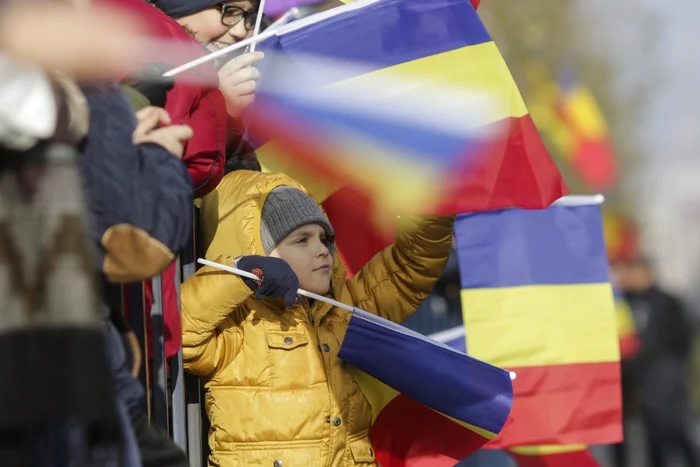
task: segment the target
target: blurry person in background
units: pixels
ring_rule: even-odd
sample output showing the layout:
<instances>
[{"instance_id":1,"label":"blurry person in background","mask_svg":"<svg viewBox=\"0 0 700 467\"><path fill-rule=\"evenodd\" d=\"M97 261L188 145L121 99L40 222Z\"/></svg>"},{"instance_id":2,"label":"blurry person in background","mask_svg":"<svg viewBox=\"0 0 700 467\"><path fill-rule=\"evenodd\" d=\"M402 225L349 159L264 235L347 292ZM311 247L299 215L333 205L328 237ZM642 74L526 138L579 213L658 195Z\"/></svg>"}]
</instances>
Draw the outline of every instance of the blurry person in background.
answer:
<instances>
[{"instance_id":1,"label":"blurry person in background","mask_svg":"<svg viewBox=\"0 0 700 467\"><path fill-rule=\"evenodd\" d=\"M698 458L690 429L689 410L687 390L689 358L694 332L693 326L680 299L662 290L656 283L653 270L648 260L641 256L617 266L616 271L617 280L631 309L640 339L640 351L636 358L629 361L623 369L623 377L631 387L627 388L629 404L638 403L639 412L646 432L649 458L651 467L669 467L671 457L680 456L686 467L698 466Z\"/></svg>"}]
</instances>

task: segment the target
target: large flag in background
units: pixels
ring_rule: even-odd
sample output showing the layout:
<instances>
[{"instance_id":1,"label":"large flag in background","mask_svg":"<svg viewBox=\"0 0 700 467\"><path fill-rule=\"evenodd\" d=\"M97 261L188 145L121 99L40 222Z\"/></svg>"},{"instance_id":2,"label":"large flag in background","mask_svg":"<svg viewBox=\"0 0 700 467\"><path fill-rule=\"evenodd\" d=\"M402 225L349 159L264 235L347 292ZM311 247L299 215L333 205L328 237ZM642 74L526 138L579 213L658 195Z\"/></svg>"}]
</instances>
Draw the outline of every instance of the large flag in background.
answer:
<instances>
[{"instance_id":1,"label":"large flag in background","mask_svg":"<svg viewBox=\"0 0 700 467\"><path fill-rule=\"evenodd\" d=\"M567 192L562 179L541 140L504 61L472 6L461 0L432 1L428 0L361 0L280 28L276 37L260 48L282 53L294 64L296 57L309 56L359 63L361 72L349 75L336 74L333 82L319 80L313 75L306 76L306 89L361 85L382 78L400 76L420 83L426 91L443 85L500 97L507 104L481 124L485 129L494 125L505 128L506 136L491 152L484 165L453 168L452 179L445 180L444 189L451 188L440 208L443 212L479 211L513 206L543 208ZM391 240L390 233L356 228L371 219L374 200L361 190L343 185L346 181L330 168L321 164L306 165L298 162L294 147L277 138L273 139L261 140L257 153L266 170L285 172L305 185L324 205L337 231L337 242L350 270L356 270ZM270 75L268 66L274 68L273 61L262 68L261 89ZM396 99L403 92L420 93L421 87L408 89L396 89L392 97ZM304 148L314 142L306 140ZM425 109L414 109L419 115Z\"/></svg>"},{"instance_id":2,"label":"large flag in background","mask_svg":"<svg viewBox=\"0 0 700 467\"><path fill-rule=\"evenodd\" d=\"M498 434L506 423L513 401L512 383L508 372L472 358L445 345L364 311L354 309L338 357L354 366L352 370L357 381L372 407L373 423L369 436L379 465L383 467L450 467L477 450Z\"/></svg>"},{"instance_id":3,"label":"large flag in background","mask_svg":"<svg viewBox=\"0 0 700 467\"><path fill-rule=\"evenodd\" d=\"M532 445L608 444L621 441L620 356L612 288L609 280L599 205L573 197L546 209L530 211L515 209L459 215L455 225L462 286L462 302L469 355L515 372L513 421L489 447L504 448Z\"/></svg>"}]
</instances>

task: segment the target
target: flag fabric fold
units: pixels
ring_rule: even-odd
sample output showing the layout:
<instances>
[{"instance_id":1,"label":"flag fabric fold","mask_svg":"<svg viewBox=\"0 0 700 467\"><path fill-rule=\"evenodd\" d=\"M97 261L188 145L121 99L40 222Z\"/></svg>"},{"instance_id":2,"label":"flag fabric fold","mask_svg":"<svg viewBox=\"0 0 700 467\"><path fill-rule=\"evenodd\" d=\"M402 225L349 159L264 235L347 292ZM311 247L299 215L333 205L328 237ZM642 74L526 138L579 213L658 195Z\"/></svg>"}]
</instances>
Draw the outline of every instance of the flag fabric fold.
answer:
<instances>
[{"instance_id":1,"label":"flag fabric fold","mask_svg":"<svg viewBox=\"0 0 700 467\"><path fill-rule=\"evenodd\" d=\"M599 205L563 202L542 210L510 209L458 216L455 227L462 286L462 302L469 355L515 372L513 421L488 447L495 448L541 445L602 444L618 442L621 438L620 357L612 289L609 280Z\"/></svg>"},{"instance_id":2,"label":"flag fabric fold","mask_svg":"<svg viewBox=\"0 0 700 467\"><path fill-rule=\"evenodd\" d=\"M373 425L370 436L378 463L384 467L400 467L414 465L451 466L478 449L498 434L506 423L513 400L511 379L508 372L470 357L445 345L371 314L355 309L339 354L340 358L354 367L354 376L373 408ZM429 465L419 463L430 459Z\"/></svg>"}]
</instances>

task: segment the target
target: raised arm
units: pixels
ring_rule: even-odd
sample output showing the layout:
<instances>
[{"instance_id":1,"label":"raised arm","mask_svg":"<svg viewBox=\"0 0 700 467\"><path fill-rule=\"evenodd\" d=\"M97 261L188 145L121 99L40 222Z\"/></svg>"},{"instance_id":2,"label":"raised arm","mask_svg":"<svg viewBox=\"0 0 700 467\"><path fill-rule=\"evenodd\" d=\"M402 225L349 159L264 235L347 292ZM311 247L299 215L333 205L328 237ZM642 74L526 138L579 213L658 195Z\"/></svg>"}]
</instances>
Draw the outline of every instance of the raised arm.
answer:
<instances>
[{"instance_id":1,"label":"raised arm","mask_svg":"<svg viewBox=\"0 0 700 467\"><path fill-rule=\"evenodd\" d=\"M411 315L429 295L443 271L450 254L454 216L401 216L396 241L378 254L359 271L347 284L354 304L358 307L394 322L401 323Z\"/></svg>"}]
</instances>

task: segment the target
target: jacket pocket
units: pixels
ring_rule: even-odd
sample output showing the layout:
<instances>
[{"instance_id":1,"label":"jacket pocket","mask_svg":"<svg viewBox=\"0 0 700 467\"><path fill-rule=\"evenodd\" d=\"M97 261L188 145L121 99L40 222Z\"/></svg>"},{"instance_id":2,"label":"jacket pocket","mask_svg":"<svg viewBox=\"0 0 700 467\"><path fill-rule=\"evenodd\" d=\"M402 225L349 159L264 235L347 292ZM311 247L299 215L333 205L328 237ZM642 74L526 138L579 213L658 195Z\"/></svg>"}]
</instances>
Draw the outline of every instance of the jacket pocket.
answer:
<instances>
[{"instance_id":1,"label":"jacket pocket","mask_svg":"<svg viewBox=\"0 0 700 467\"><path fill-rule=\"evenodd\" d=\"M238 461L237 467L320 467L322 455L321 454L322 445L318 442L312 442L314 443L278 445L263 445L257 446L251 445L250 448L242 449L237 450L236 457Z\"/></svg>"},{"instance_id":2,"label":"jacket pocket","mask_svg":"<svg viewBox=\"0 0 700 467\"><path fill-rule=\"evenodd\" d=\"M309 347L309 338L304 332L297 329L284 331L275 330L267 331L265 336L267 343L269 368L272 387L276 389L289 389L307 387L312 383L310 366L312 362Z\"/></svg>"},{"instance_id":3,"label":"jacket pocket","mask_svg":"<svg viewBox=\"0 0 700 467\"><path fill-rule=\"evenodd\" d=\"M349 444L350 451L355 464L370 464L374 465L375 461L375 454L368 438L363 438L358 440L352 441Z\"/></svg>"},{"instance_id":4,"label":"jacket pocket","mask_svg":"<svg viewBox=\"0 0 700 467\"><path fill-rule=\"evenodd\" d=\"M266 332L266 337L269 348L274 349L291 350L308 344L309 342L308 337L303 332L267 331Z\"/></svg>"}]
</instances>

